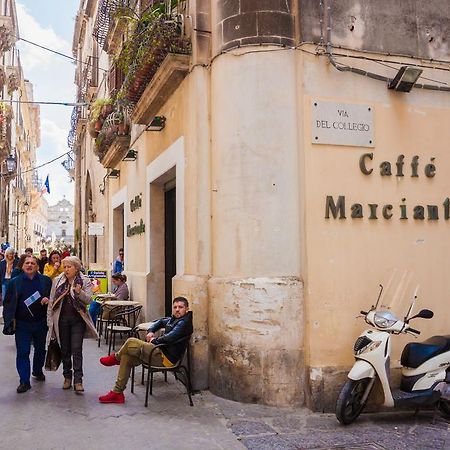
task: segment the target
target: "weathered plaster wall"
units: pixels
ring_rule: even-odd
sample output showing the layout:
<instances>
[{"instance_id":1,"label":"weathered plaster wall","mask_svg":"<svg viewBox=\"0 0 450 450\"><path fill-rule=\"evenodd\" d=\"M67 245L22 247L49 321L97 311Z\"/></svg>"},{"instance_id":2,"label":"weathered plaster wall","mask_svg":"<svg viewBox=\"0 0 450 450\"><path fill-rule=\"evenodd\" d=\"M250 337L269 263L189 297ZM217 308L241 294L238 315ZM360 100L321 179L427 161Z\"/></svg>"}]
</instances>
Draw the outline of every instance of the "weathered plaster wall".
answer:
<instances>
[{"instance_id":1,"label":"weathered plaster wall","mask_svg":"<svg viewBox=\"0 0 450 450\"><path fill-rule=\"evenodd\" d=\"M295 26L291 0L214 0L212 18L213 28L213 55L228 49L246 45L275 44L291 46L294 44Z\"/></svg>"},{"instance_id":2,"label":"weathered plaster wall","mask_svg":"<svg viewBox=\"0 0 450 450\"><path fill-rule=\"evenodd\" d=\"M335 45L376 52L417 56L422 58L443 59L448 59L450 39L450 3L446 0L434 0L426 2L419 0L404 0L400 1L380 0L324 0L320 2L316 0L299 0L298 13L302 41L312 41L316 43L327 42L327 23L331 25L331 43ZM328 22L327 6L330 6L331 21ZM325 20L321 27L321 18Z\"/></svg>"},{"instance_id":3,"label":"weathered plaster wall","mask_svg":"<svg viewBox=\"0 0 450 450\"><path fill-rule=\"evenodd\" d=\"M300 205L298 183L299 172L297 126L295 55L282 52L246 53L242 48L239 55L221 55L212 67L211 93L212 145L212 240L213 244L212 277L209 282L210 387L213 392L228 398L272 404L298 403L303 401L303 294L300 276Z\"/></svg>"},{"instance_id":4,"label":"weathered plaster wall","mask_svg":"<svg viewBox=\"0 0 450 450\"><path fill-rule=\"evenodd\" d=\"M338 72L326 60L303 53L298 56L299 69L304 75L304 97L302 101L304 134L300 149L305 166L305 180L307 269L305 273L305 295L307 314L307 359L314 408L333 410L338 390L353 359L353 342L366 325L363 320L356 318L359 311L375 303L380 283L387 284L394 271L411 270L414 275L413 282L420 285L418 310L427 306L436 313L432 320L416 320L414 327L422 330L423 337L448 333L447 316L447 270L450 247L448 236L450 221L445 219L444 202L449 195L448 180L450 165L448 153L450 109L449 94L416 89L406 94L388 90L384 83L354 74ZM311 100L329 100L336 102L370 105L374 112L375 148L312 144L311 127ZM325 219L325 200L327 195L346 197L346 219ZM417 205L438 205L439 220L419 220L413 218L413 209ZM393 338L392 366L397 366L402 347L412 339L408 335ZM359 168L359 158L365 152L373 152L372 174L364 175ZM364 209L364 218L351 218L352 203L361 203ZM384 161L391 161L394 175L380 176L380 164ZM424 166L432 161L435 157L436 175L430 179L424 175ZM404 154L404 177L395 176L397 157ZM383 218L381 209L384 204L393 204L393 217L389 220ZM411 163L415 155L419 156L418 177L412 177ZM369 219L369 203L378 204L378 219ZM406 204L408 219L401 220L400 204ZM374 70L373 64L358 62L358 67ZM440 74L443 81L450 81L448 74ZM378 73L389 69L377 68Z\"/></svg>"}]
</instances>

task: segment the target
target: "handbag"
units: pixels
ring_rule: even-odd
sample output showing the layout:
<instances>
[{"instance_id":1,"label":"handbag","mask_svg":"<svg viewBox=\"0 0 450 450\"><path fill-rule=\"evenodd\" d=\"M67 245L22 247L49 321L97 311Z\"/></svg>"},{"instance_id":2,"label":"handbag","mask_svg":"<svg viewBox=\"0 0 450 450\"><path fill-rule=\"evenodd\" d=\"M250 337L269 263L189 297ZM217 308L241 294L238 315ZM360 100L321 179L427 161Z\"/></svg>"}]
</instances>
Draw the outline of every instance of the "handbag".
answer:
<instances>
[{"instance_id":1,"label":"handbag","mask_svg":"<svg viewBox=\"0 0 450 450\"><path fill-rule=\"evenodd\" d=\"M61 350L57 340L55 338L50 340L50 342L47 351L45 363L45 369L48 371L56 371L59 367L61 363Z\"/></svg>"},{"instance_id":2,"label":"handbag","mask_svg":"<svg viewBox=\"0 0 450 450\"><path fill-rule=\"evenodd\" d=\"M6 335L14 335L16 330L16 322L14 318L7 326L5 323L3 330L3 334Z\"/></svg>"}]
</instances>

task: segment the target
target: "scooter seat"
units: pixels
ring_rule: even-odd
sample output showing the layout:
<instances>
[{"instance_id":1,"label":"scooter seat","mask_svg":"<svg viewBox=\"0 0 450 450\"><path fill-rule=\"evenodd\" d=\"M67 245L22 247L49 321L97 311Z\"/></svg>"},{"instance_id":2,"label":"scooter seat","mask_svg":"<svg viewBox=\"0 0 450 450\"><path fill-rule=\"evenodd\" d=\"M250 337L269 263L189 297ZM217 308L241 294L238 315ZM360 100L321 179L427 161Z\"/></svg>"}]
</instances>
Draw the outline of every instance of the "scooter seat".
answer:
<instances>
[{"instance_id":1,"label":"scooter seat","mask_svg":"<svg viewBox=\"0 0 450 450\"><path fill-rule=\"evenodd\" d=\"M410 343L405 346L401 356L401 362L402 366L410 368L417 368L426 361L440 354L450 351L450 335L445 336L434 336L420 343Z\"/></svg>"}]
</instances>

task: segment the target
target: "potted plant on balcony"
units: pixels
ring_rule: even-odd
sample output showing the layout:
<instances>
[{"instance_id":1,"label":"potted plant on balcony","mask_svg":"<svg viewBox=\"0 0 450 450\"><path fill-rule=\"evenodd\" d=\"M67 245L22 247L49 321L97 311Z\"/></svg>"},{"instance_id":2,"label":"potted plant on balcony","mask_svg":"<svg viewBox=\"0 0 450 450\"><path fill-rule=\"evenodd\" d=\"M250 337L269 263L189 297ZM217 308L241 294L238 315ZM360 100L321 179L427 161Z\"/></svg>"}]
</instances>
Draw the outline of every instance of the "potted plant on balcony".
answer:
<instances>
[{"instance_id":1,"label":"potted plant on balcony","mask_svg":"<svg viewBox=\"0 0 450 450\"><path fill-rule=\"evenodd\" d=\"M6 120L7 119L11 117L11 113L12 113L11 107L8 104L4 102L0 102L0 124L3 124Z\"/></svg>"},{"instance_id":2,"label":"potted plant on balcony","mask_svg":"<svg viewBox=\"0 0 450 450\"><path fill-rule=\"evenodd\" d=\"M108 98L97 98L91 106L90 108L89 125L88 129L91 137L96 138L98 137L98 134L101 130L103 126L104 121L109 113L107 112L111 106L112 109L112 99Z\"/></svg>"}]
</instances>

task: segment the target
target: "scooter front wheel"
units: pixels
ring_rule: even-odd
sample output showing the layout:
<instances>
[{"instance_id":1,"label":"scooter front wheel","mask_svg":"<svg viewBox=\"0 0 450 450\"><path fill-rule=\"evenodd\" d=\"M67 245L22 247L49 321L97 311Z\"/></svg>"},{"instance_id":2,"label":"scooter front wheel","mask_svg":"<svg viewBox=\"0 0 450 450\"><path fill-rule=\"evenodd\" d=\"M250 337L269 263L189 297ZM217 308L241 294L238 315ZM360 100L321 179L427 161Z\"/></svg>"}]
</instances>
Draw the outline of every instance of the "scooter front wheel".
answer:
<instances>
[{"instance_id":1,"label":"scooter front wheel","mask_svg":"<svg viewBox=\"0 0 450 450\"><path fill-rule=\"evenodd\" d=\"M347 425L353 422L361 413L365 407L366 401L370 392L365 395L366 391L371 383L371 377L358 380L353 380L349 379L342 388L337 401L336 410L336 416L339 422L344 425Z\"/></svg>"}]
</instances>

